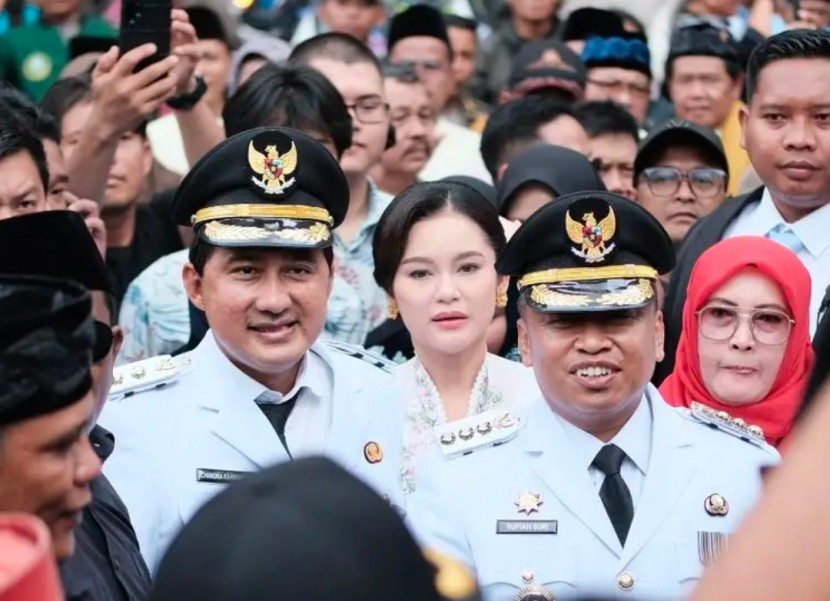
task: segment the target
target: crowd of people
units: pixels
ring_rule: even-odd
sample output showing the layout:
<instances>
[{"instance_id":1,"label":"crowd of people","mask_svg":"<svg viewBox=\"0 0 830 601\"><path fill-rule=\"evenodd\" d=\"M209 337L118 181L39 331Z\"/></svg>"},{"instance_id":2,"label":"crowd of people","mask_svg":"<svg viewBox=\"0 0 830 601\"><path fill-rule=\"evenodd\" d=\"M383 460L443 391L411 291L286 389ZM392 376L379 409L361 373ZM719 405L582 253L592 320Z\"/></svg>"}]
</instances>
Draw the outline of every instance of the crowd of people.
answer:
<instances>
[{"instance_id":1,"label":"crowd of people","mask_svg":"<svg viewBox=\"0 0 830 601\"><path fill-rule=\"evenodd\" d=\"M123 0L0 0L0 601L355 600L472 601L750 599L752 575L768 569L783 582L800 577L795 562L775 563L776 536L794 557L810 539L817 556L805 572L800 600L827 596L830 546L807 522L830 494L816 477L830 402L826 386L830 342L830 3L826 0L591 0L432 0L424 2L365 0L173 0L168 53L151 44L121 50L118 35Z\"/></svg>"}]
</instances>

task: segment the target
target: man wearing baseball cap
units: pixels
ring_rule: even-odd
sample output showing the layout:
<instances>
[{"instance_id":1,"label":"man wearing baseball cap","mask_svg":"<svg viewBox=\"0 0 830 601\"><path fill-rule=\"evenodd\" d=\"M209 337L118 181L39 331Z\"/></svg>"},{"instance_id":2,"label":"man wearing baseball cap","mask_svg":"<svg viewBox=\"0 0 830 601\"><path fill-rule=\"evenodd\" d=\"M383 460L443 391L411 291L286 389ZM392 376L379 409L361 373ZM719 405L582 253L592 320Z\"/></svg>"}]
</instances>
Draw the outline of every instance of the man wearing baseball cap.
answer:
<instances>
[{"instance_id":1,"label":"man wearing baseball cap","mask_svg":"<svg viewBox=\"0 0 830 601\"><path fill-rule=\"evenodd\" d=\"M701 218L709 214L723 202L727 193L729 180L728 163L720 140L713 131L686 120L673 119L656 128L641 145L634 163L634 177L639 202L653 215L657 218L669 234L676 247L680 245L691 227Z\"/></svg>"}]
</instances>

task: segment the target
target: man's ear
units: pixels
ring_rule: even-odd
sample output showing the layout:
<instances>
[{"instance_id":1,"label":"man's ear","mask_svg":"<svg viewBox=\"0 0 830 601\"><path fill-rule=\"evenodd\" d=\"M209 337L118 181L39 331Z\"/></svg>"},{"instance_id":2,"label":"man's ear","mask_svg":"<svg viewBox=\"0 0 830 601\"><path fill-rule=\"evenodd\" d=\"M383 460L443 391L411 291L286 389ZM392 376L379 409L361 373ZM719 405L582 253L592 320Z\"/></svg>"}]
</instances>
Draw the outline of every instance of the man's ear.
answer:
<instances>
[{"instance_id":1,"label":"man's ear","mask_svg":"<svg viewBox=\"0 0 830 601\"><path fill-rule=\"evenodd\" d=\"M527 367L533 367L532 355L530 348L530 344L528 332L526 324L522 317L517 321L518 333L518 347L523 365Z\"/></svg>"},{"instance_id":2,"label":"man's ear","mask_svg":"<svg viewBox=\"0 0 830 601\"><path fill-rule=\"evenodd\" d=\"M182 276L185 289L191 303L199 309L204 311L202 280L192 263L188 262L183 266Z\"/></svg>"},{"instance_id":3,"label":"man's ear","mask_svg":"<svg viewBox=\"0 0 830 601\"><path fill-rule=\"evenodd\" d=\"M503 163L498 167L496 177L496 183L501 180L505 172L508 167L508 163Z\"/></svg>"},{"instance_id":4,"label":"man's ear","mask_svg":"<svg viewBox=\"0 0 830 601\"><path fill-rule=\"evenodd\" d=\"M655 321L655 359L657 363L662 362L665 357L665 350L664 346L665 340L665 330L663 312L658 309Z\"/></svg>"},{"instance_id":5,"label":"man's ear","mask_svg":"<svg viewBox=\"0 0 830 601\"><path fill-rule=\"evenodd\" d=\"M747 123L749 116L749 110L746 106L742 106L739 113L739 120L741 128L741 134L739 144L742 149L746 150L746 131Z\"/></svg>"},{"instance_id":6,"label":"man's ear","mask_svg":"<svg viewBox=\"0 0 830 601\"><path fill-rule=\"evenodd\" d=\"M124 340L124 332L122 326L116 325L111 327L113 336L112 355L113 357L117 357L122 347Z\"/></svg>"}]
</instances>

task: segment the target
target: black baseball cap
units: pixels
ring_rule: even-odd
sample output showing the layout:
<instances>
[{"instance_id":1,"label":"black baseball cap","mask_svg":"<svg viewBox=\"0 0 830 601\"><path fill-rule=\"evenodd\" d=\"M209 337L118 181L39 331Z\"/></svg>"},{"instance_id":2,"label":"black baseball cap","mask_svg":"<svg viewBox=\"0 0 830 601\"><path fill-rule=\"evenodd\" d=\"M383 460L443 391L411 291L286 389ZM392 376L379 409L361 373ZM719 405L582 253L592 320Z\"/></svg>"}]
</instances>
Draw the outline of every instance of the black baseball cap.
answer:
<instances>
[{"instance_id":1,"label":"black baseball cap","mask_svg":"<svg viewBox=\"0 0 830 601\"><path fill-rule=\"evenodd\" d=\"M634 162L634 181L647 168L652 167L667 147L678 145L693 146L700 148L715 159L721 169L729 176L729 168L727 158L721 141L717 134L712 130L684 119L674 118L653 129L641 144Z\"/></svg>"}]
</instances>

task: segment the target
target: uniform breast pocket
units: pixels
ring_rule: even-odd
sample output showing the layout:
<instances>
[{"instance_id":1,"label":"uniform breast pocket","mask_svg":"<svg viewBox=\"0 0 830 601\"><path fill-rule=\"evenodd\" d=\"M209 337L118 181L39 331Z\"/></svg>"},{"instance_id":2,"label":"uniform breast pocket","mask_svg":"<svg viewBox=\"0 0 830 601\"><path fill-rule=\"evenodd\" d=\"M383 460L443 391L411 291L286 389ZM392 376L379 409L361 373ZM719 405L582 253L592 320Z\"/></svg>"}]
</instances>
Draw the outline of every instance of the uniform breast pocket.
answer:
<instances>
[{"instance_id":1,"label":"uniform breast pocket","mask_svg":"<svg viewBox=\"0 0 830 601\"><path fill-rule=\"evenodd\" d=\"M525 596L538 595L531 598L548 598L565 599L573 597L576 590L576 550L572 547L560 544L554 537L540 536L535 540L531 540L535 535L520 535L523 540L495 541L489 549L475 554L477 576L488 600L512 600Z\"/></svg>"}]
</instances>

